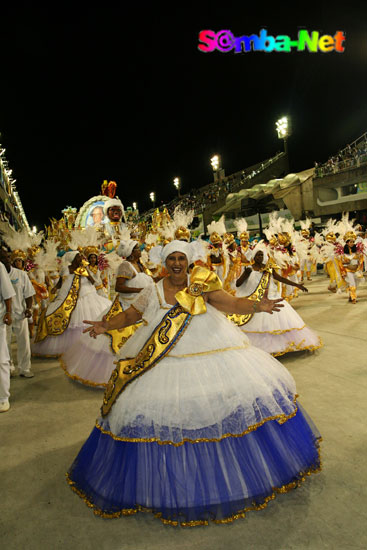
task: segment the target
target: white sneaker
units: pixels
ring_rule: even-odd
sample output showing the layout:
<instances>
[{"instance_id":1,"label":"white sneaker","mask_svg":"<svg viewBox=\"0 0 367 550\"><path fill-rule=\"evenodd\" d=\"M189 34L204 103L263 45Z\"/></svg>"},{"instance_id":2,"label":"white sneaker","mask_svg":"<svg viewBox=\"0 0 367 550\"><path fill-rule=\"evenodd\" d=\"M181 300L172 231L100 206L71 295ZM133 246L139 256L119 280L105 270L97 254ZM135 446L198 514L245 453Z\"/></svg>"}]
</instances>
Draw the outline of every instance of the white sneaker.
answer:
<instances>
[{"instance_id":1,"label":"white sneaker","mask_svg":"<svg viewBox=\"0 0 367 550\"><path fill-rule=\"evenodd\" d=\"M8 399L7 401L1 402L0 405L0 413L5 412L6 412L10 409L10 405Z\"/></svg>"},{"instance_id":2,"label":"white sneaker","mask_svg":"<svg viewBox=\"0 0 367 550\"><path fill-rule=\"evenodd\" d=\"M29 371L21 372L20 375L22 377L28 378L32 378L34 377L34 373L30 370Z\"/></svg>"}]
</instances>

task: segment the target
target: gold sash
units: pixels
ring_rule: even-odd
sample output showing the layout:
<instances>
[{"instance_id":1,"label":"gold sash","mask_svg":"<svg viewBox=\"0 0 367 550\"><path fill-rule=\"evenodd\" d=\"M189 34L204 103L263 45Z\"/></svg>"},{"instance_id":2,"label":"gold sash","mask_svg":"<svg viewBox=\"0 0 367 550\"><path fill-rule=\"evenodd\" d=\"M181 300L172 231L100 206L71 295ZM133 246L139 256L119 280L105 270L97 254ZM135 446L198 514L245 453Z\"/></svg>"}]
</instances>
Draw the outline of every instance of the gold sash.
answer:
<instances>
[{"instance_id":1,"label":"gold sash","mask_svg":"<svg viewBox=\"0 0 367 550\"><path fill-rule=\"evenodd\" d=\"M35 343L42 341L48 336L57 336L62 334L67 328L70 322L71 315L75 308L80 290L80 275L76 274L73 279L70 289L64 301L53 313L46 315L47 309L43 311L40 317L38 325L37 332L35 339Z\"/></svg>"},{"instance_id":2,"label":"gold sash","mask_svg":"<svg viewBox=\"0 0 367 550\"><path fill-rule=\"evenodd\" d=\"M127 341L136 331L142 324L142 320L137 323L120 329L110 330L104 334L110 338L110 344L111 350L115 355L119 352L121 348ZM119 300L117 295L110 309L105 316L107 321L123 311L122 307Z\"/></svg>"},{"instance_id":3,"label":"gold sash","mask_svg":"<svg viewBox=\"0 0 367 550\"><path fill-rule=\"evenodd\" d=\"M263 272L260 280L257 287L253 293L246 298L255 302L259 302L264 296L266 290L268 286L270 279L271 272L271 268ZM227 318L233 322L238 326L243 326L249 322L252 317L253 317L254 313L248 313L250 314L241 315L235 314L227 315Z\"/></svg>"},{"instance_id":4,"label":"gold sash","mask_svg":"<svg viewBox=\"0 0 367 550\"><path fill-rule=\"evenodd\" d=\"M155 366L174 346L187 327L192 317L181 305L177 304L168 311L136 357L132 359L127 359L118 361L117 366L114 370L108 383L104 396L101 411L102 418L106 416L119 395L121 394L128 384Z\"/></svg>"},{"instance_id":5,"label":"gold sash","mask_svg":"<svg viewBox=\"0 0 367 550\"><path fill-rule=\"evenodd\" d=\"M201 314L206 312L206 306L202 293L218 290L222 287L221 282L214 273L203 267L195 266L191 274L189 286L175 295L178 303L169 310L154 330L152 334L136 357L131 359L123 359L118 361L109 381L104 396L101 411L102 417L106 416L116 400L128 384L155 366L174 347L189 325L193 315Z\"/></svg>"}]
</instances>

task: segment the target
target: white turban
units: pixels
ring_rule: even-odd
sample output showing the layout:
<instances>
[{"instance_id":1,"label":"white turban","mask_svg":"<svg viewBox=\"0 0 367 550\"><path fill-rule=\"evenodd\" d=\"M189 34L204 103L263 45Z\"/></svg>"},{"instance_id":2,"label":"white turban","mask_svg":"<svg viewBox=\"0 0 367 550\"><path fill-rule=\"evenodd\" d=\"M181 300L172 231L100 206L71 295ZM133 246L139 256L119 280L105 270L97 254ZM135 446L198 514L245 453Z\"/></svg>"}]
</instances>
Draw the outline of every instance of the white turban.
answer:
<instances>
[{"instance_id":1,"label":"white turban","mask_svg":"<svg viewBox=\"0 0 367 550\"><path fill-rule=\"evenodd\" d=\"M105 215L107 216L107 212L109 208L113 206L117 206L121 208L123 214L124 210L124 208L122 202L118 199L113 198L115 199L110 199L105 202L103 206L103 210Z\"/></svg>"},{"instance_id":2,"label":"white turban","mask_svg":"<svg viewBox=\"0 0 367 550\"><path fill-rule=\"evenodd\" d=\"M252 249L250 254L249 255L249 260L253 260L254 259L257 252L262 251L263 253L263 262L265 265L268 261L268 254L265 246L263 242L259 242L261 243L256 244L256 246Z\"/></svg>"},{"instance_id":3,"label":"white turban","mask_svg":"<svg viewBox=\"0 0 367 550\"><path fill-rule=\"evenodd\" d=\"M137 241L129 239L130 240L125 240L121 242L117 249L117 254L122 257L126 258L130 256L135 246L139 244Z\"/></svg>"},{"instance_id":4,"label":"white turban","mask_svg":"<svg viewBox=\"0 0 367 550\"><path fill-rule=\"evenodd\" d=\"M183 241L174 240L167 244L163 249L161 253L162 263L165 264L167 257L171 254L175 252L180 252L186 255L189 266L192 262L192 250L189 242Z\"/></svg>"}]
</instances>

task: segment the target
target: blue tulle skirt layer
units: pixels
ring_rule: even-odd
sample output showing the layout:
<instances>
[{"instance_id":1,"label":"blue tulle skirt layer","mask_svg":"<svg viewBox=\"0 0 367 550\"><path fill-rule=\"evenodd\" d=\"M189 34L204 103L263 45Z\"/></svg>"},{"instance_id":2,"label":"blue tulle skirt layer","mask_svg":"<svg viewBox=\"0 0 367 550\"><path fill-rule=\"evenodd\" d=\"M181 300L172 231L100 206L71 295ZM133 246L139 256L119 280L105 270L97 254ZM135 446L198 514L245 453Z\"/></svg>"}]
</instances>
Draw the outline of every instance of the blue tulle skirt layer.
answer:
<instances>
[{"instance_id":1,"label":"blue tulle skirt layer","mask_svg":"<svg viewBox=\"0 0 367 550\"><path fill-rule=\"evenodd\" d=\"M320 436L305 412L299 407L297 414L282 425L272 420L242 437L227 437L218 442L185 443L178 446L153 442L136 443L119 441L95 427L68 473L68 480L71 486L97 514L107 518L133 514L139 511L151 511L166 524L194 525L207 524L210 519L220 523L243 517L246 511L263 508L278 492L282 493L296 487L311 473L320 470L319 444Z\"/></svg>"}]
</instances>

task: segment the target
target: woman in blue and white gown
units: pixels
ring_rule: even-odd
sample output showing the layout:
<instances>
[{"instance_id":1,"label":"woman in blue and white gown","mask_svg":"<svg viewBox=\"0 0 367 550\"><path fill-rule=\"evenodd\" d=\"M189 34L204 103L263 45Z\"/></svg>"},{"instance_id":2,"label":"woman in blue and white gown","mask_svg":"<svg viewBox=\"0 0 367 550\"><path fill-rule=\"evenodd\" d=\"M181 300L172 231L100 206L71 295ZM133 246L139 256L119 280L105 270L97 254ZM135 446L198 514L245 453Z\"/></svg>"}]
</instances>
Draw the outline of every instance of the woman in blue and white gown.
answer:
<instances>
[{"instance_id":1,"label":"woman in blue and white gown","mask_svg":"<svg viewBox=\"0 0 367 550\"><path fill-rule=\"evenodd\" d=\"M106 298L98 295L94 283L93 277L82 264L82 257L78 251L66 252L63 258L64 264L60 274L60 283L61 287L55 299L50 303L45 311L41 314L38 325L35 340L32 346L32 355L51 357L59 356L78 341L83 331L83 318L92 315L99 318L101 314L112 303Z\"/></svg>"},{"instance_id":2,"label":"woman in blue and white gown","mask_svg":"<svg viewBox=\"0 0 367 550\"><path fill-rule=\"evenodd\" d=\"M322 342L318 335L306 325L304 321L287 300L283 304L284 308L270 316L265 313L260 313L254 316L244 324L241 318L237 319L235 315L230 317L248 337L252 345L260 348L275 356L279 356L289 352L310 350L314 351L322 347ZM241 297L249 297L255 293L261 281L264 272L268 271L268 256L264 246L259 244L251 251L251 259L254 263L244 271L237 281L236 296ZM269 290L268 294L270 298L275 299L282 297L273 279L306 292L308 291L303 285L279 276L271 267L268 286Z\"/></svg>"},{"instance_id":3,"label":"woman in blue and white gown","mask_svg":"<svg viewBox=\"0 0 367 550\"><path fill-rule=\"evenodd\" d=\"M64 352L60 360L64 372L72 379L89 386L105 388L115 366L117 346L122 344L134 331L136 326L122 333L106 334L97 340L90 339L88 334L82 334L75 344ZM113 305L109 305L99 316L100 320L112 310L116 312L128 309L143 288L153 284L153 279L145 270L140 261L141 254L138 242L134 240L126 240L121 242L117 250L119 256L126 259L122 260L117 270L116 285L117 296Z\"/></svg>"},{"instance_id":4,"label":"woman in blue and white gown","mask_svg":"<svg viewBox=\"0 0 367 550\"><path fill-rule=\"evenodd\" d=\"M109 322L90 322L90 335L94 337L110 329L125 325L142 317L144 324L124 346L122 358L137 357L132 362L137 369L120 370L118 366L112 376L103 401L102 415L68 472L68 482L75 492L84 499L96 514L108 517L133 514L139 511L151 511L166 524L201 525L211 520L222 523L244 516L246 511L263 508L277 494L298 486L307 474L321 469L318 447L319 434L297 402L295 382L289 372L275 359L265 352L252 346L245 335L218 310L247 313L253 309L253 302L233 297L223 291L216 275L203 267L195 267L188 282L187 271L191 256L189 243L173 241L163 249L162 258L170 275L158 283L143 290L129 309ZM141 349L153 352L149 342L157 335L164 344L159 363L151 365ZM172 326L180 309L180 315L188 315L185 327L179 330L175 338L167 337L166 328ZM265 297L255 305L259 312L277 310L280 304ZM120 389L115 393L124 376L137 376Z\"/></svg>"}]
</instances>

